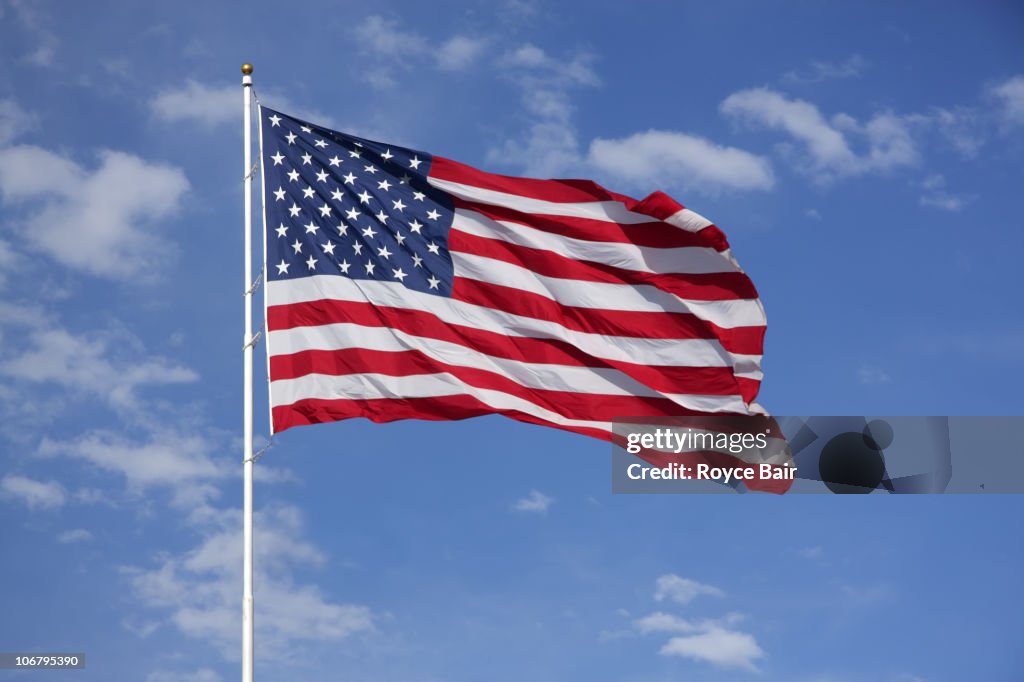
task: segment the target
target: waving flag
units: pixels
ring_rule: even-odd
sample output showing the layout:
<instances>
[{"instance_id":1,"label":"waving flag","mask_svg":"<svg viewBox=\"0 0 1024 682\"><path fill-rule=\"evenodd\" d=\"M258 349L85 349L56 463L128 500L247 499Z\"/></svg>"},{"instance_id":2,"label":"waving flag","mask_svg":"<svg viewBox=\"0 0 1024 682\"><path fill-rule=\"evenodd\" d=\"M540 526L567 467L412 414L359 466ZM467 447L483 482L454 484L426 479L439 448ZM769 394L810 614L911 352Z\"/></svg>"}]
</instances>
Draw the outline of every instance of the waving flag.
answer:
<instances>
[{"instance_id":1,"label":"waving flag","mask_svg":"<svg viewBox=\"0 0 1024 682\"><path fill-rule=\"evenodd\" d=\"M498 413L512 418L612 440L611 421L617 417L755 413L766 319L754 286L733 258L724 234L709 221L658 191L639 201L609 191L590 181L525 179L492 174L425 152L353 137L261 107L261 143L264 178L267 342L273 431L360 416L382 422L408 418L446 420Z\"/></svg>"}]
</instances>

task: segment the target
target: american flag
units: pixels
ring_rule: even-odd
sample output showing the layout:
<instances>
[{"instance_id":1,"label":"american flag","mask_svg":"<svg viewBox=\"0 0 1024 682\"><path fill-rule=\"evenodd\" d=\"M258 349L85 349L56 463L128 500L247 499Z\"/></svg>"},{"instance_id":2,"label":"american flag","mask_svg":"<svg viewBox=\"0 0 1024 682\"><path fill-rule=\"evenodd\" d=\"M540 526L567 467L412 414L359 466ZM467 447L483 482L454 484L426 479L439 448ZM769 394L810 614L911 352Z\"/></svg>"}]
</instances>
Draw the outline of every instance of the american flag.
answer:
<instances>
[{"instance_id":1,"label":"american flag","mask_svg":"<svg viewBox=\"0 0 1024 682\"><path fill-rule=\"evenodd\" d=\"M266 322L273 432L296 426L364 416L378 423L408 418L449 420L494 413L614 441L611 420L620 417L755 413L766 318L753 284L733 258L724 234L712 223L659 191L638 202L588 181L523 179L487 173L437 155L342 134L261 106L261 135L265 214Z\"/></svg>"}]
</instances>

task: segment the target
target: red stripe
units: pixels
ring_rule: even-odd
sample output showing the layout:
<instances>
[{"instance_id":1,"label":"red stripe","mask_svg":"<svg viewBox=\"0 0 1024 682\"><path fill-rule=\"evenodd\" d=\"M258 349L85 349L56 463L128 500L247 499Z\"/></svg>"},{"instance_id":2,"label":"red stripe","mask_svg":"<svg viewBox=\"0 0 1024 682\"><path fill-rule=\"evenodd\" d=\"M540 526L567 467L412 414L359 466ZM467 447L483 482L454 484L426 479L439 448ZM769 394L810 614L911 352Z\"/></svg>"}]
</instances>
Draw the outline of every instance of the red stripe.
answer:
<instances>
[{"instance_id":1,"label":"red stripe","mask_svg":"<svg viewBox=\"0 0 1024 682\"><path fill-rule=\"evenodd\" d=\"M547 422L531 415L512 410L495 410L472 396L459 395L425 398L385 399L302 400L290 405L273 407L272 414L275 434L294 426L333 422L351 418L364 417L378 424L407 419L443 421L458 420L493 414L501 414L519 421L552 427L609 441L622 438L600 429L556 424ZM674 454L645 449L638 456L660 468L674 462L695 468L698 462L720 467L737 467L750 465L727 454L718 452ZM748 487L767 492L784 493L792 483L788 481L765 481L753 480Z\"/></svg>"},{"instance_id":2,"label":"red stripe","mask_svg":"<svg viewBox=\"0 0 1024 682\"><path fill-rule=\"evenodd\" d=\"M570 179L546 180L523 178L488 173L442 157L434 156L431 164L430 177L505 193L559 203L579 203L609 201L622 203L629 211L650 216L659 221L664 221L685 207L660 191L651 194L643 200L637 200L627 196L612 192L591 181ZM716 226L706 237L722 244L722 248L728 248L727 239Z\"/></svg>"},{"instance_id":3,"label":"red stripe","mask_svg":"<svg viewBox=\"0 0 1024 682\"><path fill-rule=\"evenodd\" d=\"M453 283L452 298L465 302L535 319L553 321L570 330L601 335L655 339L718 339L726 351L733 353L761 355L762 351L765 327L743 327L725 329L687 313L606 310L564 305L541 295L515 288L456 276Z\"/></svg>"},{"instance_id":4,"label":"red stripe","mask_svg":"<svg viewBox=\"0 0 1024 682\"><path fill-rule=\"evenodd\" d=\"M556 339L540 339L511 336L466 326L445 323L429 313L409 309L380 307L367 303L322 300L295 304L267 307L267 329L274 331L338 323L350 323L368 327L391 328L413 335L462 345L485 355L531 363L617 370L654 390L665 393L692 393L691 387L698 386L705 395L745 395L752 387L755 396L759 382L734 378L731 367L697 367L653 366L595 358L566 342Z\"/></svg>"},{"instance_id":5,"label":"red stripe","mask_svg":"<svg viewBox=\"0 0 1024 682\"><path fill-rule=\"evenodd\" d=\"M494 220L518 223L553 234L588 241L620 243L657 248L705 247L723 251L729 248L723 234L714 225L697 232L691 232L660 221L653 221L648 223L622 224L587 218L568 216L550 216L521 212L508 207L466 201L455 197L454 208L474 211Z\"/></svg>"},{"instance_id":6,"label":"red stripe","mask_svg":"<svg viewBox=\"0 0 1024 682\"><path fill-rule=\"evenodd\" d=\"M450 374L463 384L482 389L498 391L530 402L546 410L570 419L604 421L610 421L623 416L652 417L698 415L704 412L687 408L667 398L653 397L592 394L527 387L504 375L482 369L444 363L415 350L396 352L355 348L329 351L305 351L289 355L278 355L271 358L271 376L276 380L290 379L312 374L335 376L372 373L398 377L442 373ZM692 387L690 393L700 393L699 387Z\"/></svg>"},{"instance_id":7,"label":"red stripe","mask_svg":"<svg viewBox=\"0 0 1024 682\"><path fill-rule=\"evenodd\" d=\"M454 251L479 255L514 264L543 276L592 282L635 285L649 285L685 299L708 301L715 301L757 298L757 293L746 274L738 272L701 273L694 274L672 273L650 273L621 268L598 262L577 260L549 251L511 243L498 239L489 239L453 228L449 233L448 247Z\"/></svg>"}]
</instances>

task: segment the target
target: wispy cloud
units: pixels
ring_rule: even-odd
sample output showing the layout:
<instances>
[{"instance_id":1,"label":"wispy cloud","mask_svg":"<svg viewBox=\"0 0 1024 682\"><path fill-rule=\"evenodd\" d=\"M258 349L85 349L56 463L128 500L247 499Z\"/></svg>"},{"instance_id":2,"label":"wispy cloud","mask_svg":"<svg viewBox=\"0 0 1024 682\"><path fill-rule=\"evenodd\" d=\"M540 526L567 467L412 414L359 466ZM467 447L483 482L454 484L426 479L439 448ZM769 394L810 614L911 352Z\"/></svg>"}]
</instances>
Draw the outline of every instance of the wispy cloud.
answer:
<instances>
[{"instance_id":1,"label":"wispy cloud","mask_svg":"<svg viewBox=\"0 0 1024 682\"><path fill-rule=\"evenodd\" d=\"M888 384L892 382L890 375L886 371L879 367L866 364L862 364L857 373L858 379L861 384L868 385L877 385Z\"/></svg>"},{"instance_id":2,"label":"wispy cloud","mask_svg":"<svg viewBox=\"0 0 1024 682\"><path fill-rule=\"evenodd\" d=\"M182 170L173 166L148 161L132 154L107 150L100 152L98 166L89 169L64 156L37 146L17 146L0 150L0 199L13 208L22 208L25 214L17 221L19 236L33 249L47 254L68 267L104 278L144 281L175 253L174 245L159 236L157 228L179 210L189 184Z\"/></svg>"},{"instance_id":3,"label":"wispy cloud","mask_svg":"<svg viewBox=\"0 0 1024 682\"><path fill-rule=\"evenodd\" d=\"M555 500L551 497L533 489L527 496L515 501L512 505L513 510L519 512L546 514L548 510Z\"/></svg>"},{"instance_id":4,"label":"wispy cloud","mask_svg":"<svg viewBox=\"0 0 1024 682\"><path fill-rule=\"evenodd\" d=\"M863 124L844 112L827 120L815 105L804 100L790 98L767 87L737 91L725 99L719 107L722 113L740 122L785 133L800 147L796 162L801 170L810 174L819 182L829 182L838 178L887 171L898 167L914 165L919 161L919 153L911 134L910 125L904 118L889 112L877 114ZM854 151L854 140L866 148L860 152Z\"/></svg>"},{"instance_id":5,"label":"wispy cloud","mask_svg":"<svg viewBox=\"0 0 1024 682\"><path fill-rule=\"evenodd\" d=\"M687 604L699 596L708 596L721 597L726 594L717 587L672 574L666 574L657 578L654 599L659 602L668 600L680 604Z\"/></svg>"},{"instance_id":6,"label":"wispy cloud","mask_svg":"<svg viewBox=\"0 0 1024 682\"><path fill-rule=\"evenodd\" d=\"M58 535L57 540L59 543L66 544L86 542L93 540L93 534L89 531L85 529L73 529L62 532Z\"/></svg>"},{"instance_id":7,"label":"wispy cloud","mask_svg":"<svg viewBox=\"0 0 1024 682\"><path fill-rule=\"evenodd\" d=\"M256 546L256 580L260 585L260 617L256 622L257 637L261 644L261 655L268 660L277 661L293 657L304 643L334 642L375 629L375 615L367 606L336 603L314 586L300 583L295 573L321 567L327 562L322 552L303 538L304 531L301 513L292 506L277 506L257 512L255 522L260 529L260 541ZM162 557L153 568L128 567L122 570L136 597L145 608L166 612L169 622L185 636L210 642L219 648L226 658L233 657L237 648L238 610L237 586L241 584L241 516L238 509L214 511L194 523L202 538L198 545L181 554Z\"/></svg>"},{"instance_id":8,"label":"wispy cloud","mask_svg":"<svg viewBox=\"0 0 1024 682\"><path fill-rule=\"evenodd\" d=\"M854 54L840 62L812 61L806 69L802 70L790 71L783 76L783 81L792 84L805 84L816 83L828 80L845 79L860 76L869 64L860 54Z\"/></svg>"},{"instance_id":9,"label":"wispy cloud","mask_svg":"<svg viewBox=\"0 0 1024 682\"><path fill-rule=\"evenodd\" d=\"M924 191L919 201L922 206L930 207L952 212L958 212L962 210L977 197L973 195L959 195L951 193L947 190L945 178L940 174L933 174L925 179L921 184Z\"/></svg>"},{"instance_id":10,"label":"wispy cloud","mask_svg":"<svg viewBox=\"0 0 1024 682\"><path fill-rule=\"evenodd\" d=\"M596 139L591 143L587 161L601 172L631 185L651 187L667 185L708 193L723 189L750 190L768 190L774 186L774 176L770 162L766 159L737 148L718 145L702 137L677 132L651 130L616 140Z\"/></svg>"},{"instance_id":11,"label":"wispy cloud","mask_svg":"<svg viewBox=\"0 0 1024 682\"><path fill-rule=\"evenodd\" d=\"M62 486L54 481L38 481L24 476L9 474L0 479L0 497L9 500L24 504L31 510L51 510L59 508L65 503L67 496Z\"/></svg>"},{"instance_id":12,"label":"wispy cloud","mask_svg":"<svg viewBox=\"0 0 1024 682\"><path fill-rule=\"evenodd\" d=\"M1005 125L1016 126L1024 125L1024 75L1016 75L993 86L989 89L989 94L994 97L1000 106L1000 115Z\"/></svg>"},{"instance_id":13,"label":"wispy cloud","mask_svg":"<svg viewBox=\"0 0 1024 682\"><path fill-rule=\"evenodd\" d=\"M673 637L658 652L665 656L678 656L706 662L723 667L744 669L753 672L758 670L755 662L766 654L757 643L754 637L748 633L720 628L712 628L703 633Z\"/></svg>"}]
</instances>

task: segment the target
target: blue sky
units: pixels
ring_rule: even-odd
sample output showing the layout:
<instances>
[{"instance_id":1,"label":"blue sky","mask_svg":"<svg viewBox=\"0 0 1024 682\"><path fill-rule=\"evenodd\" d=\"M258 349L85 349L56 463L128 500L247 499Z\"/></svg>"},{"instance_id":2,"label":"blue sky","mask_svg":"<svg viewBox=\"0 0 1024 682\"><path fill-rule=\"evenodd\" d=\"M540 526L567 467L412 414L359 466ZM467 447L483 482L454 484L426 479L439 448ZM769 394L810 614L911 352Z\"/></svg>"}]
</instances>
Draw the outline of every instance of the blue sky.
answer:
<instances>
[{"instance_id":1,"label":"blue sky","mask_svg":"<svg viewBox=\"0 0 1024 682\"><path fill-rule=\"evenodd\" d=\"M0 677L209 682L236 678L240 635L241 62L253 61L257 91L267 105L360 135L420 148L497 172L592 179L637 197L659 188L721 225L762 295L769 321L761 403L774 414L1021 414L1024 327L1019 300L1024 146L1024 11L1012 2L541 3L522 0L452 3L248 3L67 3L2 0L0 4L0 527L0 650L84 650L89 667L76 673L0 673ZM612 496L605 443L494 417L458 423L334 424L290 430L257 465L257 675L263 680L752 680L802 682L1017 680L1024 676L1019 617L1024 549L1015 535L1021 497ZM266 434L265 396L257 394L257 434Z\"/></svg>"}]
</instances>

